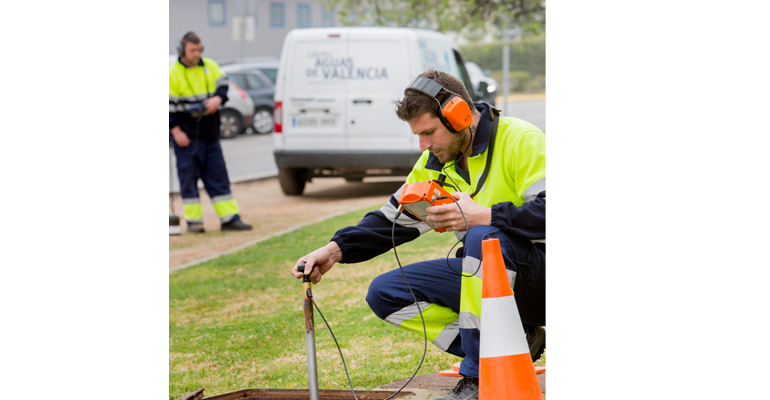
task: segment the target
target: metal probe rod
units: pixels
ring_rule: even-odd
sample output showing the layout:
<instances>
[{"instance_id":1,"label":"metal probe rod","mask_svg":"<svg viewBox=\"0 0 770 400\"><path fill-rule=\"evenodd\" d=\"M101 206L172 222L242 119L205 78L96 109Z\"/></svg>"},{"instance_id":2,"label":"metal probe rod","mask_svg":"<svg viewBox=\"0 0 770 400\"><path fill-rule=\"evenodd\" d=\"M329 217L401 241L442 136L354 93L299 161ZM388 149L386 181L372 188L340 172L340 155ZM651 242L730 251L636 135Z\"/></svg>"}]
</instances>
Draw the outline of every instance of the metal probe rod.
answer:
<instances>
[{"instance_id":1,"label":"metal probe rod","mask_svg":"<svg viewBox=\"0 0 770 400\"><path fill-rule=\"evenodd\" d=\"M311 282L308 275L304 275L302 283L303 295L304 302L303 307L305 322L306 342L308 366L308 372L310 400L319 400L319 392L317 374L316 352L313 308L312 299ZM305 264L298 265L298 272L304 272Z\"/></svg>"}]
</instances>

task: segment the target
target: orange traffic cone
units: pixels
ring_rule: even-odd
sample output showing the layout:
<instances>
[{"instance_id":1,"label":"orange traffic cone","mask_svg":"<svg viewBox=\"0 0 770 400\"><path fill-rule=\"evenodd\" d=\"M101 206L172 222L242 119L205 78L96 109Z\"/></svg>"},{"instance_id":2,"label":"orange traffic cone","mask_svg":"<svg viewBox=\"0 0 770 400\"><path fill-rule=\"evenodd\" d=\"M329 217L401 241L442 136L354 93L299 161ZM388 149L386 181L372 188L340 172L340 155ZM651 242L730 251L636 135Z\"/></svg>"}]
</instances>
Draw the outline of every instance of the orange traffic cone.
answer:
<instances>
[{"instance_id":1,"label":"orange traffic cone","mask_svg":"<svg viewBox=\"0 0 770 400\"><path fill-rule=\"evenodd\" d=\"M480 358L479 400L518 400L543 399L516 304L506 271L498 239L487 239L482 242L482 256L483 262L481 315L479 360Z\"/></svg>"}]
</instances>

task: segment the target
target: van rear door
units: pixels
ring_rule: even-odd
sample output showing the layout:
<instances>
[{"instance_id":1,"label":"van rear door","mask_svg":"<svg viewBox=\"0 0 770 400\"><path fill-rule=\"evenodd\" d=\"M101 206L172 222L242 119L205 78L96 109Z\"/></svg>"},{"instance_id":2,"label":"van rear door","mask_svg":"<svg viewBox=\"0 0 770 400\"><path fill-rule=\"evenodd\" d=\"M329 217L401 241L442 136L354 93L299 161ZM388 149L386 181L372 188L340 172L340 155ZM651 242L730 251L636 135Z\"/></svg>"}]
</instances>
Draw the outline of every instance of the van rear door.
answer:
<instances>
[{"instance_id":1,"label":"van rear door","mask_svg":"<svg viewBox=\"0 0 770 400\"><path fill-rule=\"evenodd\" d=\"M338 150L345 147L345 123L346 117L345 98L348 81L335 78L335 71L347 65L347 28L337 29L305 30L292 31L291 39L294 43L287 47L291 52L286 66L287 72L286 88L283 92L283 114L284 150L296 149L301 150Z\"/></svg>"},{"instance_id":2,"label":"van rear door","mask_svg":"<svg viewBox=\"0 0 770 400\"><path fill-rule=\"evenodd\" d=\"M408 53L407 34L406 30L376 29L359 29L350 29L348 41L348 59L351 63L347 71L348 92L347 111L347 149L352 150L373 150L420 151L411 145L411 131L407 123L398 119L395 113L396 102L402 97L404 89L410 82L410 63Z\"/></svg>"}]
</instances>

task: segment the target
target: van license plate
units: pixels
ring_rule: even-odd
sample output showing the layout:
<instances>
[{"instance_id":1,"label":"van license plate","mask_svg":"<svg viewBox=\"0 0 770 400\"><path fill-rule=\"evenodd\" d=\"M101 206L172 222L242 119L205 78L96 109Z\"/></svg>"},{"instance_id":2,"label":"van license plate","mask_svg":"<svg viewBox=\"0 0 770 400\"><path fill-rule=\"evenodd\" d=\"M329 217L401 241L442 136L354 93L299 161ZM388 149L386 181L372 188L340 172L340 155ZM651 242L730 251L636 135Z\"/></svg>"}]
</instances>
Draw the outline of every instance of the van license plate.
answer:
<instances>
[{"instance_id":1,"label":"van license plate","mask_svg":"<svg viewBox=\"0 0 770 400\"><path fill-rule=\"evenodd\" d=\"M337 125L335 117L296 117L292 119L292 126L301 128L322 127L332 127Z\"/></svg>"}]
</instances>

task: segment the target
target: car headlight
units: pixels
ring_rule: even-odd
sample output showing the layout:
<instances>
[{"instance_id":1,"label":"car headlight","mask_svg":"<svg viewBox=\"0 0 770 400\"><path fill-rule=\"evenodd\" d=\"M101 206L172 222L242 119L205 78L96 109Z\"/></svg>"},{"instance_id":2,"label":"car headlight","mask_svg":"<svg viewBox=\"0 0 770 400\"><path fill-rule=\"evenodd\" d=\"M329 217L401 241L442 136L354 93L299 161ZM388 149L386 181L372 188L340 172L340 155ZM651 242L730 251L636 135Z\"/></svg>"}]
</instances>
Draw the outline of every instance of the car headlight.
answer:
<instances>
[{"instance_id":1,"label":"car headlight","mask_svg":"<svg viewBox=\"0 0 770 400\"><path fill-rule=\"evenodd\" d=\"M496 89L496 85L488 85L487 91L490 93L494 92Z\"/></svg>"}]
</instances>

